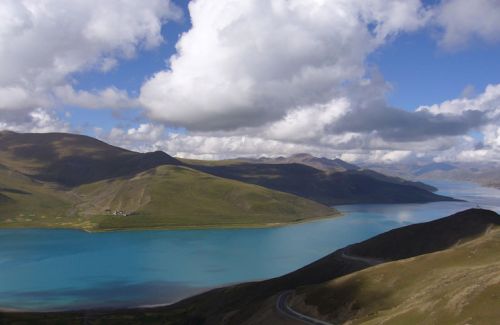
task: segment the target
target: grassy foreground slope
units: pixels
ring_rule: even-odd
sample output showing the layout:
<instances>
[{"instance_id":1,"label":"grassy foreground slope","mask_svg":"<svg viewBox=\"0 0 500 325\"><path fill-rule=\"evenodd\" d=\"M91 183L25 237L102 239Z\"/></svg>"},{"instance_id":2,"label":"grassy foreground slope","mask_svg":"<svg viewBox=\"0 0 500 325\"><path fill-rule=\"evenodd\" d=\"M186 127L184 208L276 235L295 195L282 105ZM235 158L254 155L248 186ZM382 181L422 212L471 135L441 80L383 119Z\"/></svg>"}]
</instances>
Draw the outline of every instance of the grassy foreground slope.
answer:
<instances>
[{"instance_id":1,"label":"grassy foreground slope","mask_svg":"<svg viewBox=\"0 0 500 325\"><path fill-rule=\"evenodd\" d=\"M447 250L396 262L388 263L357 272L319 285L300 288L292 301L292 307L304 313L335 324L347 323L352 324L497 324L500 320L500 261L499 257L500 247L500 229L497 227L480 238Z\"/></svg>"},{"instance_id":2,"label":"grassy foreground slope","mask_svg":"<svg viewBox=\"0 0 500 325\"><path fill-rule=\"evenodd\" d=\"M181 166L163 165L135 175L100 181L69 189L64 189L31 179L18 173L0 168L0 194L7 199L0 203L0 227L48 227L79 228L89 230L107 230L147 228L229 227L234 226L263 226L303 221L308 219L336 215L337 211L317 203L292 195L271 190L257 186L220 178Z\"/></svg>"}]
</instances>

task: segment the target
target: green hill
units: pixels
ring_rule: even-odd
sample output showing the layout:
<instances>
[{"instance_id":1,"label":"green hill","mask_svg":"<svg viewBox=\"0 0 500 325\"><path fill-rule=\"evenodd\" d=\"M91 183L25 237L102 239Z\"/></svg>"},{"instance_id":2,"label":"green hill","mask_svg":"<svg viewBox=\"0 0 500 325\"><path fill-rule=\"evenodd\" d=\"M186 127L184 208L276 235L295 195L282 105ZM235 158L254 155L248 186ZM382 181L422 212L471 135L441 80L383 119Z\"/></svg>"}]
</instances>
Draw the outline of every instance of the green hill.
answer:
<instances>
[{"instance_id":1,"label":"green hill","mask_svg":"<svg viewBox=\"0 0 500 325\"><path fill-rule=\"evenodd\" d=\"M76 205L79 215L90 215L97 229L142 228L211 227L258 226L296 222L320 217L331 216L337 214L335 210L306 199L256 186L213 176L183 166L161 166L128 178L121 178L94 183L78 187L73 192L84 201Z\"/></svg>"},{"instance_id":2,"label":"green hill","mask_svg":"<svg viewBox=\"0 0 500 325\"><path fill-rule=\"evenodd\" d=\"M135 175L110 179L83 185L70 189L62 188L50 183L41 182L5 168L0 168L0 199L4 198L0 203L0 227L51 227L78 228L90 230L106 230L148 228L162 228L264 226L296 222L339 214L336 210L296 196L271 190L257 186L220 178L181 166L163 165Z\"/></svg>"}]
</instances>

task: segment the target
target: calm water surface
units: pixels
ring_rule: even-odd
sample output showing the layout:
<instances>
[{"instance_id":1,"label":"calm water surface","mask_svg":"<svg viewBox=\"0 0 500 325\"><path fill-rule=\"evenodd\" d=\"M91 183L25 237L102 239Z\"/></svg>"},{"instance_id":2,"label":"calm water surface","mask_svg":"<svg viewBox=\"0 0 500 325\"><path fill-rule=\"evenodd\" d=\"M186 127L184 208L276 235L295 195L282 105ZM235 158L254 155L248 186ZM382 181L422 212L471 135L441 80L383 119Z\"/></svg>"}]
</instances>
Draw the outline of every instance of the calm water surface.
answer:
<instances>
[{"instance_id":1,"label":"calm water surface","mask_svg":"<svg viewBox=\"0 0 500 325\"><path fill-rule=\"evenodd\" d=\"M443 202L422 204L372 205L351 205L337 207L345 213L343 217L284 227L263 229L157 231L138 231L89 234L81 231L28 229L14 230L0 230L0 308L31 310L54 310L74 308L113 307L166 304L207 289L225 284L273 277L292 271L339 248L402 225L435 219L477 205L500 212L500 191L462 182L435 182L428 182L440 188L440 193L467 200L469 202Z\"/></svg>"}]
</instances>

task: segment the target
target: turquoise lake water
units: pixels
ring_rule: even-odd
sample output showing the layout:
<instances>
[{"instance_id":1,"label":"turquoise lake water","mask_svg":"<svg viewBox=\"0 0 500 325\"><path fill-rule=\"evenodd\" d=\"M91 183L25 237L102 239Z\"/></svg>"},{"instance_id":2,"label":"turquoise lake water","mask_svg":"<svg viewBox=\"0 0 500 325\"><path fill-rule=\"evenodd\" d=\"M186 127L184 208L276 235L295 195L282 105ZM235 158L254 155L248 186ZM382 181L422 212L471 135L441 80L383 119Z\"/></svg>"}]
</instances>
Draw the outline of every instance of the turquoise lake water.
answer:
<instances>
[{"instance_id":1,"label":"turquoise lake water","mask_svg":"<svg viewBox=\"0 0 500 325\"><path fill-rule=\"evenodd\" d=\"M232 283L274 277L290 272L342 247L365 239L390 229L413 223L436 219L470 207L482 206L500 212L500 190L481 187L470 183L435 181L430 183L438 187L440 193L467 200L469 202L442 202L422 204L370 205L353 205L336 207L346 214L342 217L276 228L252 229L158 231L139 231L100 233L88 233L72 230L46 230L36 229L0 230L0 308L28 310L55 310L100 307L122 307L167 304L210 288Z\"/></svg>"}]
</instances>

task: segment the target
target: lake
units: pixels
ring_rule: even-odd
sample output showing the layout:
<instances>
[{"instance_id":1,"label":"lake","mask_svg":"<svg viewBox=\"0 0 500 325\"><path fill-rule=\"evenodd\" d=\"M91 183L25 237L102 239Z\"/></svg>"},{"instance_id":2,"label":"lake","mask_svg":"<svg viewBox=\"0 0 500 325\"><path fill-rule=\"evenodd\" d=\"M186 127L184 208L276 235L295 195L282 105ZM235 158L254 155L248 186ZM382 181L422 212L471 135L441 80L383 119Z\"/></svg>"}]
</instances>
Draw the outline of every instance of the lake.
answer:
<instances>
[{"instance_id":1,"label":"lake","mask_svg":"<svg viewBox=\"0 0 500 325\"><path fill-rule=\"evenodd\" d=\"M500 211L500 190L481 187L471 183L457 182L433 181L429 183L440 189L439 193L463 199L470 202L442 202L422 204L380 204L339 206L338 209L345 213L342 217L274 228L254 229L188 230L157 231L153 230L100 233L89 233L73 230L54 230L34 229L0 230L0 308L24 310L58 310L78 308L147 306L170 303L210 288L232 283L269 278L290 272L340 248L394 228L409 224L443 217L464 209L477 206Z\"/></svg>"}]
</instances>

